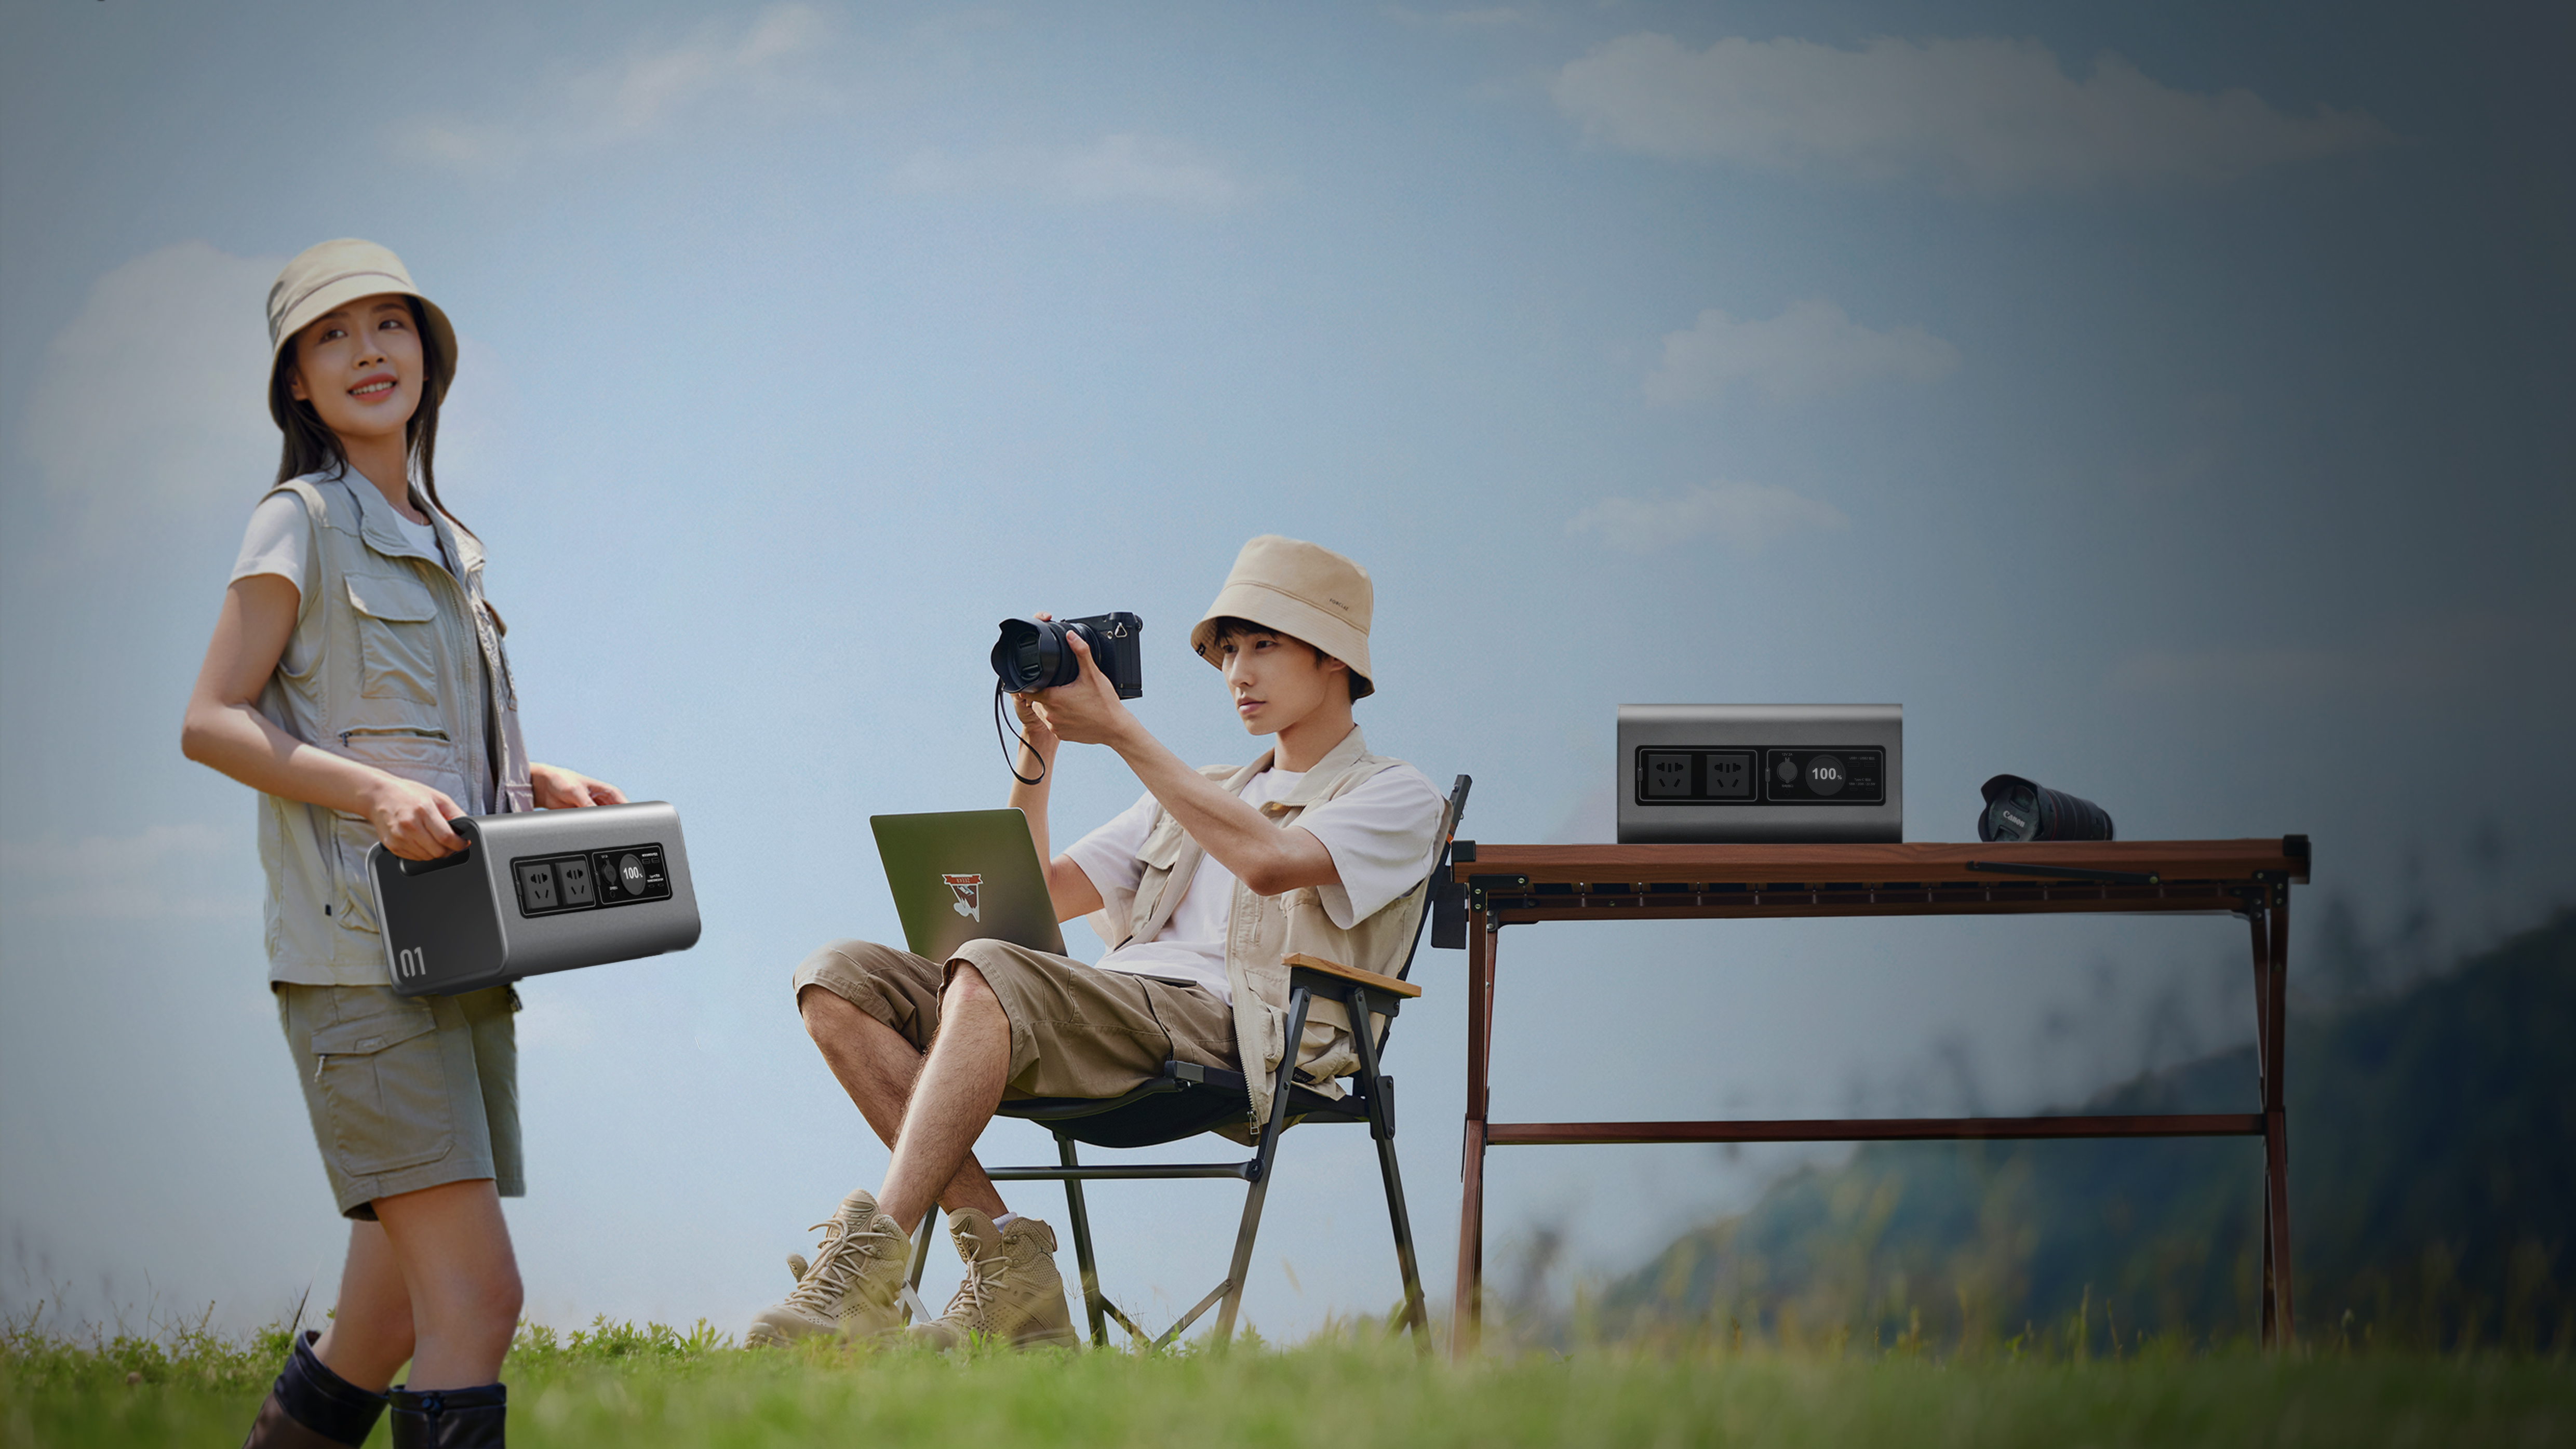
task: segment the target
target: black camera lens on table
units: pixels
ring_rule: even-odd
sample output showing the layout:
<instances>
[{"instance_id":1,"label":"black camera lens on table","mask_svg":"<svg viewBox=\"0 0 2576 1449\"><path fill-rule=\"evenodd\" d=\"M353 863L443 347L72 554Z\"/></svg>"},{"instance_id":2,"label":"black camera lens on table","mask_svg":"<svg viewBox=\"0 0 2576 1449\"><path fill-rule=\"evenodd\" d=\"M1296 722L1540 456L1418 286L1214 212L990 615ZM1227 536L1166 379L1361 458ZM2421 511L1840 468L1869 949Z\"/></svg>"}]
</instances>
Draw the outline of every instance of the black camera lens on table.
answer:
<instances>
[{"instance_id":1,"label":"black camera lens on table","mask_svg":"<svg viewBox=\"0 0 2576 1449\"><path fill-rule=\"evenodd\" d=\"M1001 690L1011 693L1028 693L1072 684L1079 676L1079 659L1069 639L1078 635L1088 647L1094 662L1123 700L1141 697L1141 618L1131 613L1118 612L1063 621L1004 619L990 657Z\"/></svg>"},{"instance_id":2,"label":"black camera lens on table","mask_svg":"<svg viewBox=\"0 0 2576 1449\"><path fill-rule=\"evenodd\" d=\"M2018 776L1997 775L1981 788L1987 805L1978 822L1978 838L1984 842L2046 840L2114 840L2114 822L2099 805Z\"/></svg>"}]
</instances>

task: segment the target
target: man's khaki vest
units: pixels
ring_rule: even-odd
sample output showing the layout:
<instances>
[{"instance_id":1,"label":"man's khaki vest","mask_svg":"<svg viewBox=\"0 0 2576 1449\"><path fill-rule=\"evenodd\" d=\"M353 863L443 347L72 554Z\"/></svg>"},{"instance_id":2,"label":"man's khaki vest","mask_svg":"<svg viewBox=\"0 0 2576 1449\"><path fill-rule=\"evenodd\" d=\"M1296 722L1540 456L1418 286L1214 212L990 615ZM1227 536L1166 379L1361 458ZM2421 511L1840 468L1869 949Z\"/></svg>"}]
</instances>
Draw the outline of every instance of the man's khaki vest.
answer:
<instances>
[{"instance_id":1,"label":"man's khaki vest","mask_svg":"<svg viewBox=\"0 0 2576 1449\"><path fill-rule=\"evenodd\" d=\"M1225 951L1238 1054L1251 1088L1253 1122L1267 1120L1275 1073L1284 1047L1290 973L1282 957L1302 953L1391 976L1404 966L1427 893L1418 887L1346 931L1332 924L1315 888L1301 888L1276 896L1259 896L1237 879L1232 886ZM1205 853L1168 812L1159 812L1138 857L1146 868L1131 901L1109 900L1094 924L1111 943L1153 939L1168 924ZM1343 795L1399 761L1370 754L1357 726L1316 764L1289 796L1260 809L1280 829L1295 823L1306 807ZM1299 1070L1315 1089L1329 1096L1341 1095L1335 1078L1358 1068L1346 1012L1338 1001L1314 1000L1300 1045ZM1275 751L1244 767L1203 767L1200 773L1234 796L1273 762ZM1371 1031L1382 1031L1384 1018L1372 1016Z\"/></svg>"},{"instance_id":2,"label":"man's khaki vest","mask_svg":"<svg viewBox=\"0 0 2576 1449\"><path fill-rule=\"evenodd\" d=\"M403 536L390 505L365 479L311 473L275 486L301 499L312 526L311 586L299 600L294 651L310 662L304 674L289 674L283 659L260 694L258 708L278 728L306 743L440 790L470 815L532 810L527 758L517 719L515 689L500 634L483 599L481 544L422 502L455 573ZM366 818L262 793L259 814L260 854L268 886L266 941L273 982L326 985L385 985L387 968L364 862L377 835Z\"/></svg>"}]
</instances>

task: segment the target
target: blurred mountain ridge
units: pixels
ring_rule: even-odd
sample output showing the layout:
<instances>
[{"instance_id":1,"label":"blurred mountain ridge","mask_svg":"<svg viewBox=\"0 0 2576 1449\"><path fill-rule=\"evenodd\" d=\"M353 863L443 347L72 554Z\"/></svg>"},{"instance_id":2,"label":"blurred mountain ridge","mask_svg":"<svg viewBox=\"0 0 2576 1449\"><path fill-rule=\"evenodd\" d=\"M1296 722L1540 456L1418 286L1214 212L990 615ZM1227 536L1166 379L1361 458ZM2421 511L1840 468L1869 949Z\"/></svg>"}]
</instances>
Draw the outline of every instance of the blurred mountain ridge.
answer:
<instances>
[{"instance_id":1,"label":"blurred mountain ridge","mask_svg":"<svg viewBox=\"0 0 2576 1449\"><path fill-rule=\"evenodd\" d=\"M1865 1145L1840 1167L1804 1169L1774 1184L1751 1210L1706 1223L1577 1306L1578 1331L1615 1337L1744 1332L1780 1338L1847 1330L1863 1341L1997 1343L2087 1311L2114 1330L2217 1343L2253 1337L2259 1322L2261 1146L2255 1138ZM2401 989L2292 1010L2286 1050L2294 1309L2301 1338L2394 1347L2565 1351L2576 1344L2576 1270L2567 1253L2576 1235L2576 912L2560 912L2545 924ZM2250 1111L2258 1098L2250 1044L2132 1080L2081 1104L2079 1113Z\"/></svg>"}]
</instances>

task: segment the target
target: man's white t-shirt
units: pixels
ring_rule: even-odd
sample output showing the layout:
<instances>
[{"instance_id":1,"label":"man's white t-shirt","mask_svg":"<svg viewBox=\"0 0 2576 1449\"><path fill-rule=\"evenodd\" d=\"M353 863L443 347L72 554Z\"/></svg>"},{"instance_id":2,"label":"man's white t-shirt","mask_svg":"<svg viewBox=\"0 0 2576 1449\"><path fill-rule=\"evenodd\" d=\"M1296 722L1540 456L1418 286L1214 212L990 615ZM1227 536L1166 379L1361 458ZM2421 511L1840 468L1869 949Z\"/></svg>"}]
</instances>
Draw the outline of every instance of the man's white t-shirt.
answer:
<instances>
[{"instance_id":1,"label":"man's white t-shirt","mask_svg":"<svg viewBox=\"0 0 2576 1449\"><path fill-rule=\"evenodd\" d=\"M1411 765L1399 764L1381 771L1339 797L1307 806L1289 828L1307 830L1326 846L1341 879L1317 889L1326 915L1340 929L1352 928L1420 884L1434 860L1443 801L1429 780ZM1227 920L1236 877L1211 853L1204 853L1184 896L1162 932L1150 942L1130 942L1097 962L1099 968L1197 985L1230 1003L1224 956ZM1064 852L1107 898L1114 889L1133 893L1145 871L1139 856L1161 807L1150 792ZM1239 797L1256 808L1292 794L1306 776L1273 768L1251 778Z\"/></svg>"},{"instance_id":2,"label":"man's white t-shirt","mask_svg":"<svg viewBox=\"0 0 2576 1449\"><path fill-rule=\"evenodd\" d=\"M253 511L236 563L227 582L256 574L274 574L296 586L300 597L311 594L311 525L301 498L290 491L267 496ZM386 512L408 542L453 571L430 523L415 523L387 504ZM293 675L307 671L312 661L300 657L296 636L290 632L280 663Z\"/></svg>"}]
</instances>

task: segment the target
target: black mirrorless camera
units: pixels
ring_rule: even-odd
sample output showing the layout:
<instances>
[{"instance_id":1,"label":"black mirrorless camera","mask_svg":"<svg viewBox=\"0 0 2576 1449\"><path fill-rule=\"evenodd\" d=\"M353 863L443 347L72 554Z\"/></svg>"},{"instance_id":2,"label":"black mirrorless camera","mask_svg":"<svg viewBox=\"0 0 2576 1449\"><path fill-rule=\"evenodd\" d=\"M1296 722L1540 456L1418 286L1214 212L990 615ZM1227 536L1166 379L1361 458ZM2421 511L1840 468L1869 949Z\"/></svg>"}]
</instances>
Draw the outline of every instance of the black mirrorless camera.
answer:
<instances>
[{"instance_id":1,"label":"black mirrorless camera","mask_svg":"<svg viewBox=\"0 0 2576 1449\"><path fill-rule=\"evenodd\" d=\"M1002 691L1017 694L1059 687L1079 679L1079 660L1067 636L1079 636L1087 646L1094 662L1123 700L1141 697L1141 618L1133 613L1116 612L1067 620L1010 619L1002 621L990 658Z\"/></svg>"}]
</instances>

